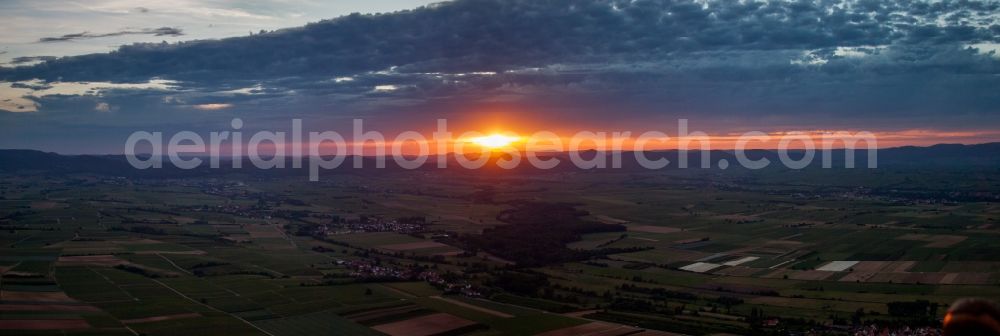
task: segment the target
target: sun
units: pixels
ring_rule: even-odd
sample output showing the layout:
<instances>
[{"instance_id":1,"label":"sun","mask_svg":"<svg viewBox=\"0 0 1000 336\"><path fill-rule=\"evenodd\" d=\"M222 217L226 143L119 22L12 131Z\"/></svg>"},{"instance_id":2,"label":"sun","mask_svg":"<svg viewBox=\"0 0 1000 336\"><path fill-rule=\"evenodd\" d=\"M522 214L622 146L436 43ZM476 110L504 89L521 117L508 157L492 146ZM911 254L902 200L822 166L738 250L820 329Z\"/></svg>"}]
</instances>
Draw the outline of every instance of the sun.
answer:
<instances>
[{"instance_id":1,"label":"sun","mask_svg":"<svg viewBox=\"0 0 1000 336\"><path fill-rule=\"evenodd\" d=\"M472 138L468 140L473 143L486 148L495 149L505 147L521 139L519 137L506 135L502 134L491 134L491 135Z\"/></svg>"}]
</instances>

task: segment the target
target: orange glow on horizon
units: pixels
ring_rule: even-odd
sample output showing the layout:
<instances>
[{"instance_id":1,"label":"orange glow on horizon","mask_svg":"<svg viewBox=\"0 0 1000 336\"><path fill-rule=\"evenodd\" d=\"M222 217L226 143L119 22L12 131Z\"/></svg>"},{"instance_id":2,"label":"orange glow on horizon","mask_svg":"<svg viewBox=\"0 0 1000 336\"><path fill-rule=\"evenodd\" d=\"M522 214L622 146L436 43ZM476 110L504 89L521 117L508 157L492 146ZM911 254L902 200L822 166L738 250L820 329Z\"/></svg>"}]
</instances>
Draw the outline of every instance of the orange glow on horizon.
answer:
<instances>
[{"instance_id":1,"label":"orange glow on horizon","mask_svg":"<svg viewBox=\"0 0 1000 336\"><path fill-rule=\"evenodd\" d=\"M484 151L534 151L538 152L569 151L574 132L556 132L554 138L537 136L531 132L524 131L519 134L511 132L498 131L486 133L471 132L475 135L461 135L451 139L440 141L434 139L431 131L420 132L426 138L419 141L411 140L400 142L393 141L394 134L386 133L384 142L367 141L362 143L353 142L350 135L345 133L347 153L353 155L377 155L377 148L382 147L387 154L393 146L398 146L405 155L420 154L420 146L426 146L430 155L452 154L459 150L463 153L480 153ZM613 151L616 147L625 152L636 151L675 150L681 148L681 143L688 139L688 150L702 150L702 140L707 140L709 146L705 149L729 151L736 149L742 133L715 133L700 138L691 136L682 138L665 130L668 138L648 137L639 143L643 131L635 131L615 139L615 131L595 131L600 137L578 142L576 150L596 150ZM1000 131L945 131L921 129L911 130L873 132L879 149L906 146L928 146L945 143L956 144L974 144L1000 141ZM798 132L800 138L809 138L815 149L822 149L824 144L823 135L841 132L856 134L857 130L806 130L792 131L768 132L745 143L745 149L754 150L758 149L771 150L778 148L783 136ZM337 150L333 143L320 143L321 153L326 154L333 153ZM803 141L789 141L787 149L804 149ZM292 146L310 146L307 142L297 143L285 143L286 153L290 153ZM265 151L274 150L273 144L263 142L260 147ZM833 141L833 149L844 149L844 141ZM859 141L856 146L862 150L868 146L864 141Z\"/></svg>"},{"instance_id":2,"label":"orange glow on horizon","mask_svg":"<svg viewBox=\"0 0 1000 336\"><path fill-rule=\"evenodd\" d=\"M466 139L465 141L478 145L487 149L494 150L510 146L515 143L521 141L521 137L495 133L494 134Z\"/></svg>"}]
</instances>

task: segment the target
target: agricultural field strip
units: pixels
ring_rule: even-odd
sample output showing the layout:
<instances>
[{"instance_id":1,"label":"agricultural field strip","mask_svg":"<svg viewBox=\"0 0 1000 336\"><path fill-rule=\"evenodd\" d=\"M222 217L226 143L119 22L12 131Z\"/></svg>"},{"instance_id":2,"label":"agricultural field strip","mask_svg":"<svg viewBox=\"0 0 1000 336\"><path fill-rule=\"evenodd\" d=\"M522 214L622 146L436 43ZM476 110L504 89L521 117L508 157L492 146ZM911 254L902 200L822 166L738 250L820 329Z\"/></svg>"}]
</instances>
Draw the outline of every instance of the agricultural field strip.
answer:
<instances>
[{"instance_id":1,"label":"agricultural field strip","mask_svg":"<svg viewBox=\"0 0 1000 336\"><path fill-rule=\"evenodd\" d=\"M718 264L703 262L697 262L680 268L680 269L687 271L698 273L704 273L723 266Z\"/></svg>"},{"instance_id":2,"label":"agricultural field strip","mask_svg":"<svg viewBox=\"0 0 1000 336\"><path fill-rule=\"evenodd\" d=\"M832 261L816 269L818 271L826 271L839 272L844 271L858 264L860 261Z\"/></svg>"},{"instance_id":3,"label":"agricultural field strip","mask_svg":"<svg viewBox=\"0 0 1000 336\"><path fill-rule=\"evenodd\" d=\"M203 316L198 313L182 313L180 314L174 314L170 315L158 316L143 318L129 319L119 320L125 324L131 324L144 323L164 321L171 320L189 318L195 318Z\"/></svg>"},{"instance_id":4,"label":"agricultural field strip","mask_svg":"<svg viewBox=\"0 0 1000 336\"><path fill-rule=\"evenodd\" d=\"M711 289L707 289L702 287L682 284L669 284L667 285L661 285L656 288L677 288L705 294L716 295L719 293ZM814 298L808 300L815 300L837 302L850 302L859 303L884 304L886 301L874 300L866 300L854 298ZM544 313L548 313L548 312L529 307L520 306L496 301L488 301L513 307L533 310ZM593 276L604 278L614 281L621 281L621 279L612 275L600 274L594 274ZM745 277L731 277L734 278L747 278ZM821 281L825 283L830 281ZM589 320L591 319L580 317Z\"/></svg>"},{"instance_id":5,"label":"agricultural field strip","mask_svg":"<svg viewBox=\"0 0 1000 336\"><path fill-rule=\"evenodd\" d=\"M478 322L469 320L447 313L436 313L422 316L406 320L373 326L372 329L391 335L396 336L411 335L415 334L422 335L430 335L445 334L452 331L478 324Z\"/></svg>"},{"instance_id":6,"label":"agricultural field strip","mask_svg":"<svg viewBox=\"0 0 1000 336\"><path fill-rule=\"evenodd\" d=\"M743 258L723 263L722 265L729 266L737 266L745 263L754 261L759 259L759 257L752 256L748 256Z\"/></svg>"}]
</instances>

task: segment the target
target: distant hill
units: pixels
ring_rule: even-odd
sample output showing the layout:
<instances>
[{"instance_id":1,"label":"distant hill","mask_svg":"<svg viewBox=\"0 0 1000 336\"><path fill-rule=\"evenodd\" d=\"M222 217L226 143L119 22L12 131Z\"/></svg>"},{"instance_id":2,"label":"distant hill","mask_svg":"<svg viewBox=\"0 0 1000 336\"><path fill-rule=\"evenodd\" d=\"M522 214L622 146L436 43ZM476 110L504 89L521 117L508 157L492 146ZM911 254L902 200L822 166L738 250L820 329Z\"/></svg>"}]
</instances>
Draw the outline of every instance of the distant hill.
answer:
<instances>
[{"instance_id":1,"label":"distant hill","mask_svg":"<svg viewBox=\"0 0 1000 336\"><path fill-rule=\"evenodd\" d=\"M256 169L248 160L244 160L242 169L232 169L230 162L222 162L222 169L211 169L206 162L196 169L185 170L174 167L165 157L163 168L141 170L133 168L122 155L67 155L31 150L0 150L0 172L13 173L65 174L72 173L89 173L119 176L148 177L183 177L232 174L269 175L301 175L307 173L307 168L297 169L276 169L266 170ZM910 146L877 150L878 167L889 169L957 169L994 170L1000 167L1000 142L970 145L942 144L926 147ZM386 160L388 169L374 169L375 157L364 157L366 169L352 169L353 157L348 157L336 172L369 173L402 170L390 158ZM716 169L719 161L724 158L732 169L740 169L733 152L716 150L710 153L710 167ZM751 159L766 158L772 162L770 167L781 167L777 150L749 150L746 155ZM645 152L649 159L667 158L672 162L666 169L678 169L678 152L674 150ZM563 162L554 171L565 171L579 169L570 164L568 152L539 155L558 158ZM622 170L644 170L635 159L633 153L627 152L622 154ZM690 150L687 154L690 169L699 168L702 152ZM844 168L844 150L834 150L831 160L833 168ZM859 150L854 153L856 168L867 168L867 151ZM808 169L821 167L821 153L817 153ZM529 171L534 169L523 159L516 171ZM466 170L454 163L454 157L449 155L449 169ZM432 157L421 169L435 169L436 161ZM491 169L497 169L493 163L501 157L494 155L487 166ZM790 151L790 157L801 158L801 151ZM580 153L585 158L593 157L594 151Z\"/></svg>"}]
</instances>

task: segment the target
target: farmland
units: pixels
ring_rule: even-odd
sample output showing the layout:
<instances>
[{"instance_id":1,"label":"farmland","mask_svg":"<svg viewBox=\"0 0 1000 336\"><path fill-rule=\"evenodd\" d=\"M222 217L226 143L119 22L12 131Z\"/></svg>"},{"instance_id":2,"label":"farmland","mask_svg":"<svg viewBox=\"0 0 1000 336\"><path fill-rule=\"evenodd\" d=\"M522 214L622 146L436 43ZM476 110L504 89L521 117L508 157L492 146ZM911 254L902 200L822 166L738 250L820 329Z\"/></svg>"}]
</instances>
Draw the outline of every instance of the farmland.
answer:
<instances>
[{"instance_id":1,"label":"farmland","mask_svg":"<svg viewBox=\"0 0 1000 336\"><path fill-rule=\"evenodd\" d=\"M862 321L934 324L953 300L969 296L1000 297L999 206L989 193L999 190L994 174L964 176L957 182L987 197L960 201L943 194L940 180L955 176L876 175L869 171L838 171L842 178L822 179L809 172L779 182L772 171L726 173L696 170L634 173L618 172L501 173L397 172L375 178L344 173L314 184L292 177L145 179L82 174L58 177L38 175L0 175L0 312L0 333L152 335L260 334L265 335L367 334L568 335L583 332L660 335L717 332L742 333L816 329ZM889 307L898 302L927 304L925 316L902 315ZM894 193L904 181L916 189Z\"/></svg>"}]
</instances>

